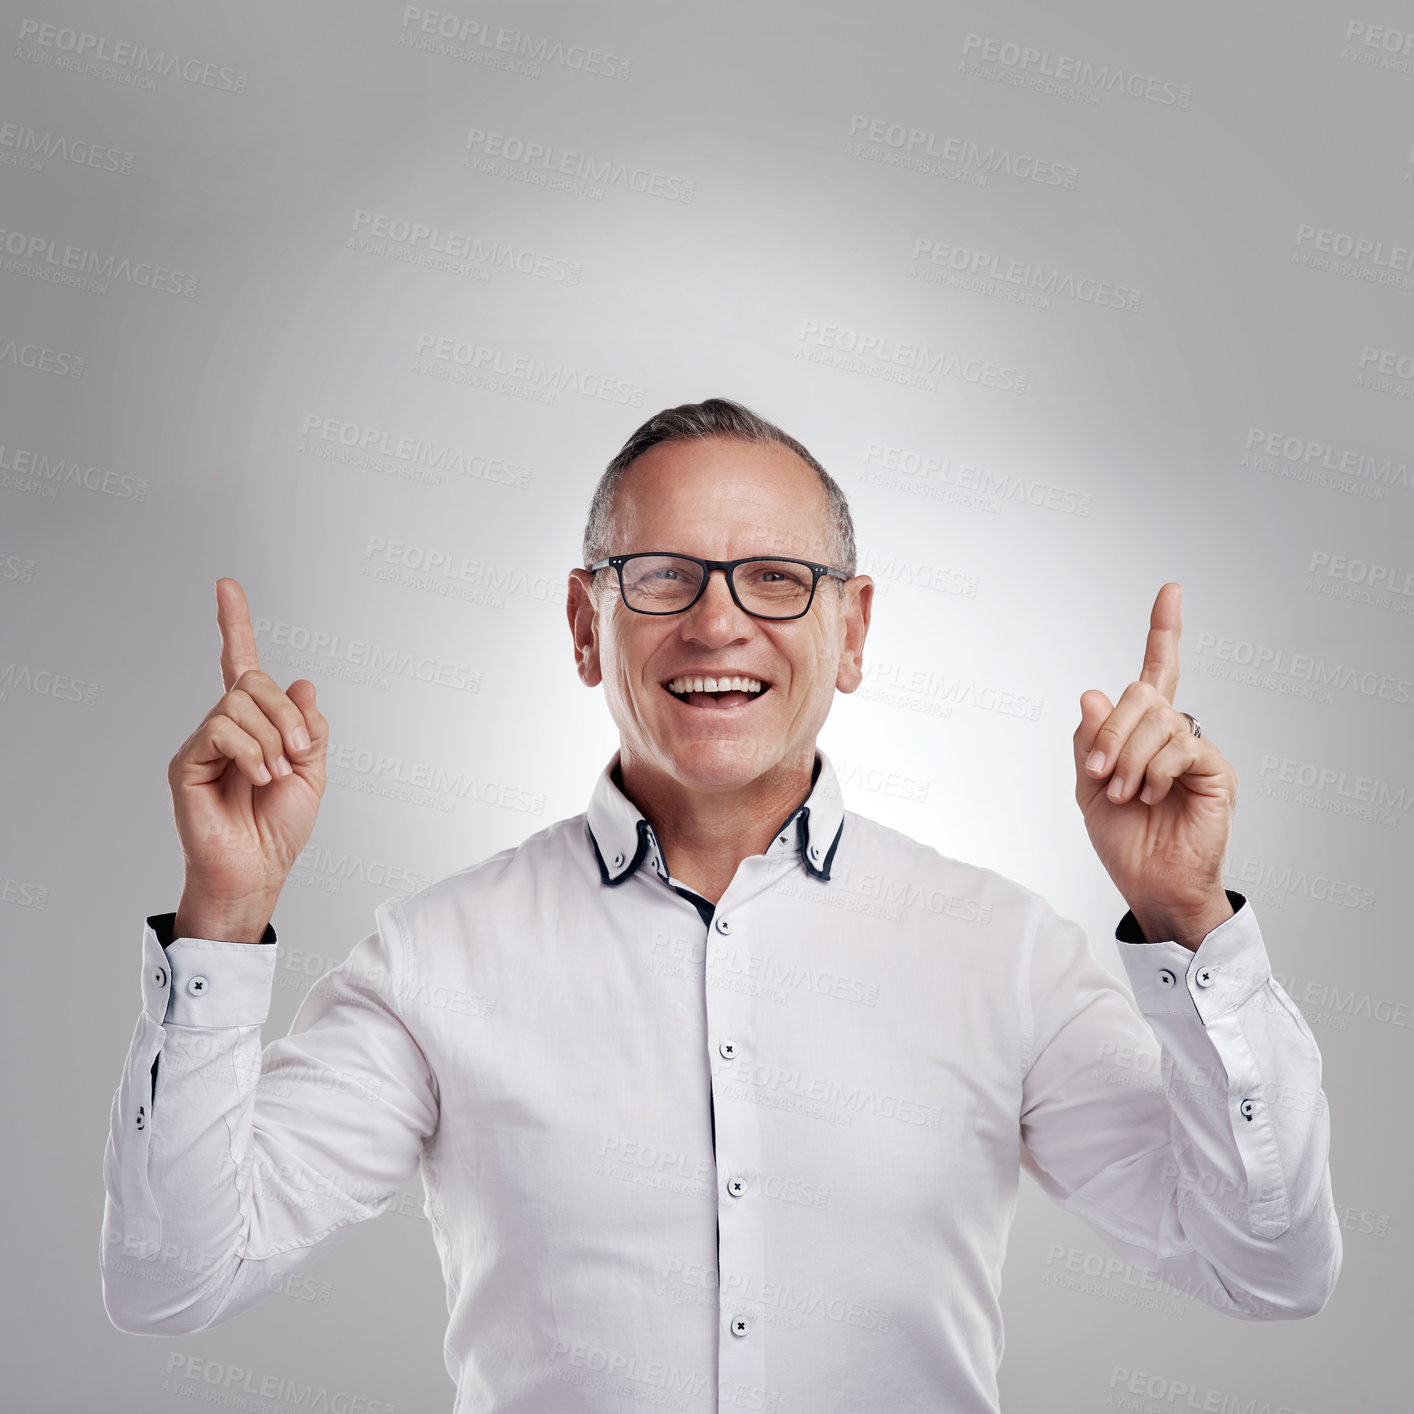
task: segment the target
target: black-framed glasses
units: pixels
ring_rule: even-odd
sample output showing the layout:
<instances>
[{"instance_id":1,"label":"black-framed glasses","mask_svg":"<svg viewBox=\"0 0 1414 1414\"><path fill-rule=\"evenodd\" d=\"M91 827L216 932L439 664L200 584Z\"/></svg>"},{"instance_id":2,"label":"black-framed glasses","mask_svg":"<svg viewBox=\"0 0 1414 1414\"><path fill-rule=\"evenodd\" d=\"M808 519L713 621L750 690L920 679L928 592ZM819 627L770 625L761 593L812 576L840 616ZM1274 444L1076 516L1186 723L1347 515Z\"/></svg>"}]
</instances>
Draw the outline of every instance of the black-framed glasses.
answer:
<instances>
[{"instance_id":1,"label":"black-framed glasses","mask_svg":"<svg viewBox=\"0 0 1414 1414\"><path fill-rule=\"evenodd\" d=\"M653 615L670 615L687 611L702 597L712 571L722 570L735 604L750 616L771 620L789 620L803 617L811 607L817 585L824 576L847 582L849 576L839 569L799 559L776 557L749 557L728 561L709 560L676 553L645 552L607 557L587 567L592 573L608 567L616 571L624 604L634 612Z\"/></svg>"}]
</instances>

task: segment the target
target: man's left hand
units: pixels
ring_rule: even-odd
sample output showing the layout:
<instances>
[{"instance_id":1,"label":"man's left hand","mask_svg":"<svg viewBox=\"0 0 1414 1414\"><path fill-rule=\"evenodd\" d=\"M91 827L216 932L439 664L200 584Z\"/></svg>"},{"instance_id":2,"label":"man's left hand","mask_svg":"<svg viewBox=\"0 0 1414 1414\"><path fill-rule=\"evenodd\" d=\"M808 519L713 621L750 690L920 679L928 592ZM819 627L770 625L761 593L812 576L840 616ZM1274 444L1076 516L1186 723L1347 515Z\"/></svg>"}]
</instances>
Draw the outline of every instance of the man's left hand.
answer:
<instances>
[{"instance_id":1,"label":"man's left hand","mask_svg":"<svg viewBox=\"0 0 1414 1414\"><path fill-rule=\"evenodd\" d=\"M1101 690L1091 689L1080 695L1081 719L1073 738L1077 777L1076 794L1093 846L1148 941L1175 940L1195 951L1205 934L1234 913L1221 881L1237 791L1236 771L1207 736L1194 737L1188 719L1171 705L1179 676L1181 585L1171 581L1160 588L1153 605L1142 671L1113 705Z\"/></svg>"}]
</instances>

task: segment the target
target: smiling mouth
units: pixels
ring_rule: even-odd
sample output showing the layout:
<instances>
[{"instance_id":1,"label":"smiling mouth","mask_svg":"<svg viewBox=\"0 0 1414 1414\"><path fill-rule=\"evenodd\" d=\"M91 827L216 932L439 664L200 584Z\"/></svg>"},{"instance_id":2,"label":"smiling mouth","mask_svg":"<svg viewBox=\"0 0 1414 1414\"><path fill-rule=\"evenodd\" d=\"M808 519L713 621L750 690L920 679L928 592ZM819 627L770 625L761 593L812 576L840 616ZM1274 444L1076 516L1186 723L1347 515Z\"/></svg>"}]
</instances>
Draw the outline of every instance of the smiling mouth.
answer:
<instances>
[{"instance_id":1,"label":"smiling mouth","mask_svg":"<svg viewBox=\"0 0 1414 1414\"><path fill-rule=\"evenodd\" d=\"M740 675L728 675L719 677L686 675L668 681L662 685L675 699L692 707L737 707L746 705L757 700L770 690L770 685L752 677Z\"/></svg>"}]
</instances>

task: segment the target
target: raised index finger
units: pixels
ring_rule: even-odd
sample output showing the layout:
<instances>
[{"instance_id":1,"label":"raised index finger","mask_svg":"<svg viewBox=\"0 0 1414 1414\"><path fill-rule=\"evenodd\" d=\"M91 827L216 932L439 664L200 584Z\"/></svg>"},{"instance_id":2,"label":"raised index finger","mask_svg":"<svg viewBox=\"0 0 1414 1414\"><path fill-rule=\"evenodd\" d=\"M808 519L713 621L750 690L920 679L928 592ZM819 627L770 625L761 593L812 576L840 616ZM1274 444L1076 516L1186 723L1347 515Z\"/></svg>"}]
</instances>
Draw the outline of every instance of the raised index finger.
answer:
<instances>
[{"instance_id":1,"label":"raised index finger","mask_svg":"<svg viewBox=\"0 0 1414 1414\"><path fill-rule=\"evenodd\" d=\"M1153 605L1140 680L1155 686L1171 705L1179 677L1179 638L1181 630L1181 584L1172 581L1161 586Z\"/></svg>"},{"instance_id":2,"label":"raised index finger","mask_svg":"<svg viewBox=\"0 0 1414 1414\"><path fill-rule=\"evenodd\" d=\"M229 691L242 674L259 666L254 634L251 626L247 601L242 588L235 579L227 577L216 581L217 613L222 642L220 661L224 687Z\"/></svg>"}]
</instances>

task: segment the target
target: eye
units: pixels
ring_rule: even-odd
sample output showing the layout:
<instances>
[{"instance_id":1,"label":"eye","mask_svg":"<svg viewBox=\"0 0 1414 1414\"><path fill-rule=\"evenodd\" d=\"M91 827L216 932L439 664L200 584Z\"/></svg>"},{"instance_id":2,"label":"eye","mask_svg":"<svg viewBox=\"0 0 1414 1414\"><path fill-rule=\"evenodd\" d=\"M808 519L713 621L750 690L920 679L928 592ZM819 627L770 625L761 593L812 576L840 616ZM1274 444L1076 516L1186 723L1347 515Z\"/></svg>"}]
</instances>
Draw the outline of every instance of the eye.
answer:
<instances>
[{"instance_id":1,"label":"eye","mask_svg":"<svg viewBox=\"0 0 1414 1414\"><path fill-rule=\"evenodd\" d=\"M805 567L782 562L752 564L743 566L743 578L750 587L756 589L794 589L807 587L811 580L810 571Z\"/></svg>"}]
</instances>

